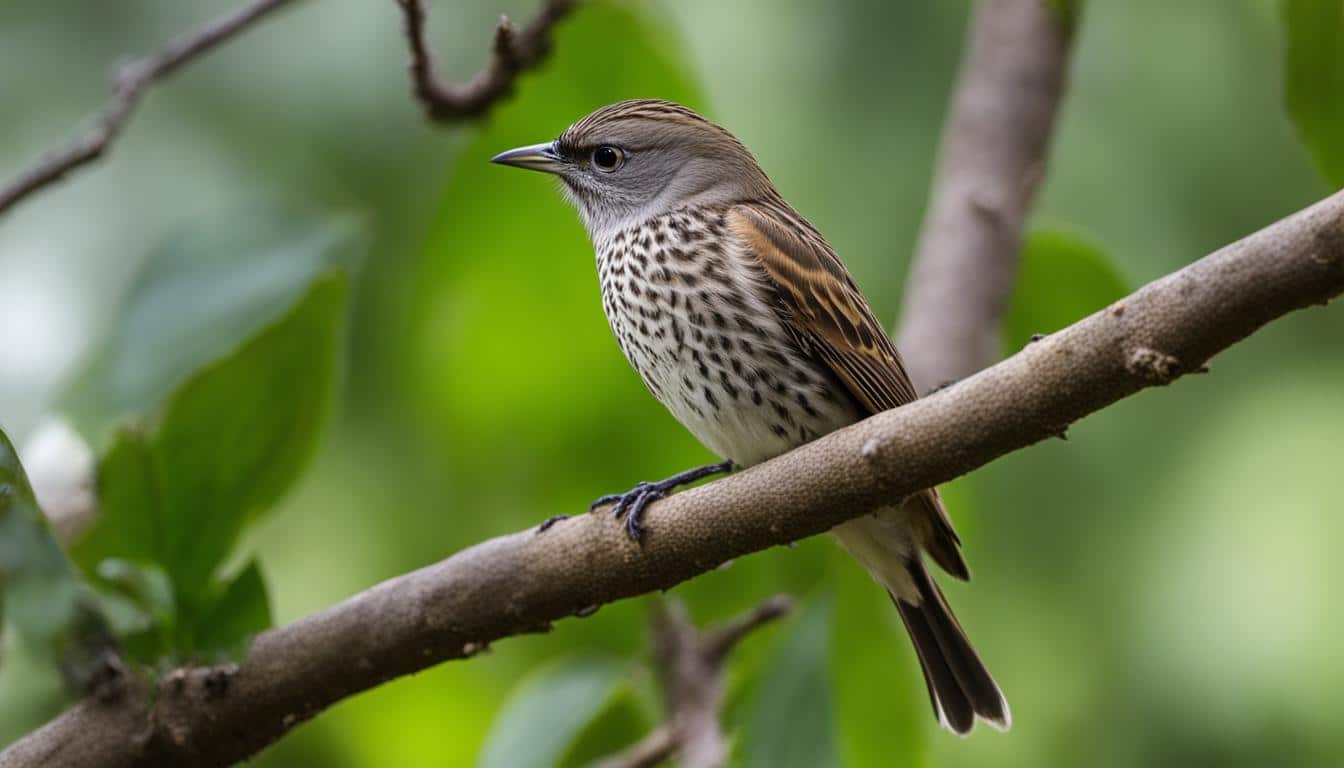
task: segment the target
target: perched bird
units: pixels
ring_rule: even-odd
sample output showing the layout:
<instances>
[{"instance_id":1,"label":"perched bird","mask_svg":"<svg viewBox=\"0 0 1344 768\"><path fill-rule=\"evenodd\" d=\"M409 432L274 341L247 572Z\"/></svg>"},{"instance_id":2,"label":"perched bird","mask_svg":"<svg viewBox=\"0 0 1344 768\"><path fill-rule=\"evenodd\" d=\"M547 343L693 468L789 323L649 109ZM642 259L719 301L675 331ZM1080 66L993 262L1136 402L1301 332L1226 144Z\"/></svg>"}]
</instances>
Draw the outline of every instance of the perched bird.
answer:
<instances>
[{"instance_id":1,"label":"perched bird","mask_svg":"<svg viewBox=\"0 0 1344 768\"><path fill-rule=\"evenodd\" d=\"M630 100L603 107L572 125L553 141L503 152L492 162L555 174L580 214L595 249L604 310L623 353L649 389L701 443L726 460L600 499L593 506L613 502L631 537L639 540L641 512L649 502L701 477L759 463L868 416L913 401L917 395L895 347L843 264L819 232L782 198L747 148L726 130L681 105L659 100ZM935 488L834 528L831 535L888 591L916 648L935 713L942 724L959 735L970 731L977 716L1004 730L1011 723L1008 705L927 570L922 553L959 580L970 578L958 537Z\"/></svg>"}]
</instances>

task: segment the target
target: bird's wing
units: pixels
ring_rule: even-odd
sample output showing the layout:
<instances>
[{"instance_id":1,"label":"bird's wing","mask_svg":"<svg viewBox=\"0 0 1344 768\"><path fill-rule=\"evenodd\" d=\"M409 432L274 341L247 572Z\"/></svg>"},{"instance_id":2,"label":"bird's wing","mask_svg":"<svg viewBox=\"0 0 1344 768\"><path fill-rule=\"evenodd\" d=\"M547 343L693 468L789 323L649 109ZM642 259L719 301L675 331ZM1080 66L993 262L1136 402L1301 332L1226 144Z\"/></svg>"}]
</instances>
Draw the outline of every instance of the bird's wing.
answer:
<instances>
[{"instance_id":1,"label":"bird's wing","mask_svg":"<svg viewBox=\"0 0 1344 768\"><path fill-rule=\"evenodd\" d=\"M733 208L727 218L775 287L785 325L795 332L803 346L824 362L847 387L851 396L867 413L877 413L911 402L918 397L895 346L871 310L848 271L819 233L784 203L746 203Z\"/></svg>"},{"instance_id":2,"label":"bird's wing","mask_svg":"<svg viewBox=\"0 0 1344 768\"><path fill-rule=\"evenodd\" d=\"M837 255L815 228L781 200L736 205L728 212L728 222L760 265L777 296L776 308L801 345L831 370L860 407L871 415L914 401L918 396L895 346ZM935 489L910 499L925 547L945 570L964 579L969 573L958 549L959 540Z\"/></svg>"}]
</instances>

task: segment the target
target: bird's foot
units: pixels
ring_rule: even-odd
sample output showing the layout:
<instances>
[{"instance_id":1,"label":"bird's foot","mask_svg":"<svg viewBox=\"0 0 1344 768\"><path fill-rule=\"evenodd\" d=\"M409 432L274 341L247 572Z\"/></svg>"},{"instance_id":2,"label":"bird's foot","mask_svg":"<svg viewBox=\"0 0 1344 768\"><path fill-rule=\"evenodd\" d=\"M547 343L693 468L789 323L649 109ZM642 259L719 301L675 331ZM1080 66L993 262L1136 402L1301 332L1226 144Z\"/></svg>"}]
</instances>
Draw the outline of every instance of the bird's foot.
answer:
<instances>
[{"instance_id":1,"label":"bird's foot","mask_svg":"<svg viewBox=\"0 0 1344 768\"><path fill-rule=\"evenodd\" d=\"M713 475L730 472L733 465L730 460L694 468L657 482L641 481L632 489L624 493L604 495L590 505L590 512L608 504L613 504L612 513L615 518L624 520L625 530L630 539L638 543L642 537L641 515L649 504L666 496L679 487Z\"/></svg>"}]
</instances>

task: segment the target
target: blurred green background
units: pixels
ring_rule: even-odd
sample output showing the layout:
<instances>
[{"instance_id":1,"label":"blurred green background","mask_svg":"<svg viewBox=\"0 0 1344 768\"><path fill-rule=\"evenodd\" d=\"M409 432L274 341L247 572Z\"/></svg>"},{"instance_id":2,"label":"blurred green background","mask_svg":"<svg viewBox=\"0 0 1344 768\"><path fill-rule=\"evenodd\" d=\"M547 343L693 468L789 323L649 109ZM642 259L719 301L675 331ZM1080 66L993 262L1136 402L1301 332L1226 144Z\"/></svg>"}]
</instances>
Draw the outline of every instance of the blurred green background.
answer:
<instances>
[{"instance_id":1,"label":"blurred green background","mask_svg":"<svg viewBox=\"0 0 1344 768\"><path fill-rule=\"evenodd\" d=\"M0 425L22 443L99 338L148 253L173 232L249 226L244 211L314 209L356 214L367 226L368 252L353 283L342 390L313 464L281 505L248 533L244 555L258 557L277 623L291 620L482 539L584 508L592 497L710 460L629 372L602 318L590 250L578 221L545 179L485 165L494 151L550 138L590 109L623 97L682 99L730 128L752 149L786 197L828 235L881 316L895 319L971 4L845 0L607 2L583 8L559 29L554 56L487 120L445 129L427 125L410 97L400 19L392 0L310 0L266 23L153 91L108 159L0 218ZM1287 317L1213 362L1213 373L1126 400L1072 428L1070 437L1011 455L945 489L977 579L944 587L1013 706L1009 735L982 728L963 741L936 729L909 645L885 596L825 539L756 555L673 590L702 622L724 619L783 589L805 600L801 614L748 640L734 658L728 723L741 764L766 766L808 751L804 765L1323 765L1344 763L1344 668L1335 649L1344 626L1339 508L1344 427L1344 312L1317 308ZM1089 3L1080 27L1050 168L1030 225L1085 241L1126 287L1138 287L1327 194L1284 110L1281 8L1267 0ZM563 711L596 716L566 760L620 746L656 718L642 603L636 599L377 689L336 706L264 753L257 766L508 766L507 748ZM0 3L0 177L65 139L104 99L108 65L234 6L230 1ZM463 78L479 67L498 13L527 19L536 2L431 3L432 38L444 72ZM63 706L52 679L7 635L0 676L0 743L12 740ZM1034 269L1030 296L1080 312L1069 270Z\"/></svg>"}]
</instances>

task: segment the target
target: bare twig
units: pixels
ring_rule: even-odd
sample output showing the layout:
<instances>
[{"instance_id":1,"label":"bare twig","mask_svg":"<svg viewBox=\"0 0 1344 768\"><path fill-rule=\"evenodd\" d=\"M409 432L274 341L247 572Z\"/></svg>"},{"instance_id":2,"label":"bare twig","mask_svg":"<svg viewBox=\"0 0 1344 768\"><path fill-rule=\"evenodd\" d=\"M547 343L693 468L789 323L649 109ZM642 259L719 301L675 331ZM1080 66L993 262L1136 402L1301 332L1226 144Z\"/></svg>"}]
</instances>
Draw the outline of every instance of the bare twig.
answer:
<instances>
[{"instance_id":1,"label":"bare twig","mask_svg":"<svg viewBox=\"0 0 1344 768\"><path fill-rule=\"evenodd\" d=\"M751 611L705 633L702 644L705 655L710 659L721 660L746 636L764 624L785 616L793 610L792 600L786 595L780 594L773 597L762 603Z\"/></svg>"},{"instance_id":2,"label":"bare twig","mask_svg":"<svg viewBox=\"0 0 1344 768\"><path fill-rule=\"evenodd\" d=\"M426 39L427 15L423 0L396 0L403 12L411 59L410 70L414 94L431 120L446 122L479 115L508 93L519 73L539 64L549 50L553 28L575 5L574 0L546 0L534 19L518 31L507 17L501 18L496 28L489 59L481 71L468 81L461 83L446 81L436 71L434 60Z\"/></svg>"},{"instance_id":3,"label":"bare twig","mask_svg":"<svg viewBox=\"0 0 1344 768\"><path fill-rule=\"evenodd\" d=\"M964 377L997 360L1000 354L1000 320L1015 279L1023 222L1045 167L1047 150L1065 82L1069 45L1068 25L1045 0L984 0L974 19L943 139L933 192L905 294L898 344L920 393Z\"/></svg>"},{"instance_id":4,"label":"bare twig","mask_svg":"<svg viewBox=\"0 0 1344 768\"><path fill-rule=\"evenodd\" d=\"M644 545L633 545L609 514L575 516L539 534L531 530L486 541L432 566L389 580L333 607L257 636L247 660L236 669L185 668L159 682L156 692L132 685L115 701L84 701L0 754L0 766L226 766L255 753L296 725L347 696L446 660L468 657L492 641L520 633L544 631L556 620L608 602L674 586L730 559L821 533L879 506L964 474L1002 455L1053 436L1075 421L1150 386L1167 385L1279 316L1344 294L1344 191L1144 287L1115 304L936 394L875 416L725 479L674 495L649 507Z\"/></svg>"},{"instance_id":5,"label":"bare twig","mask_svg":"<svg viewBox=\"0 0 1344 768\"><path fill-rule=\"evenodd\" d=\"M639 768L656 765L676 753L683 768L719 768L727 762L728 751L721 725L724 691L724 662L728 654L746 635L765 624L788 614L792 609L792 600L786 595L776 595L746 614L718 627L700 633L690 620L684 605L676 600L658 600L651 615L654 650L663 687L667 721L624 752L600 763L600 768Z\"/></svg>"},{"instance_id":6,"label":"bare twig","mask_svg":"<svg viewBox=\"0 0 1344 768\"><path fill-rule=\"evenodd\" d=\"M597 768L652 768L661 764L675 753L678 743L674 729L669 723L664 723L653 730L642 739L621 753L597 763Z\"/></svg>"},{"instance_id":7,"label":"bare twig","mask_svg":"<svg viewBox=\"0 0 1344 768\"><path fill-rule=\"evenodd\" d=\"M73 170L99 159L115 140L138 104L148 86L171 75L184 65L208 52L283 6L291 4L295 0L259 0L174 40L158 52L120 67L114 77L112 97L89 134L60 150L46 156L0 188L0 215L37 190L57 181Z\"/></svg>"}]
</instances>

